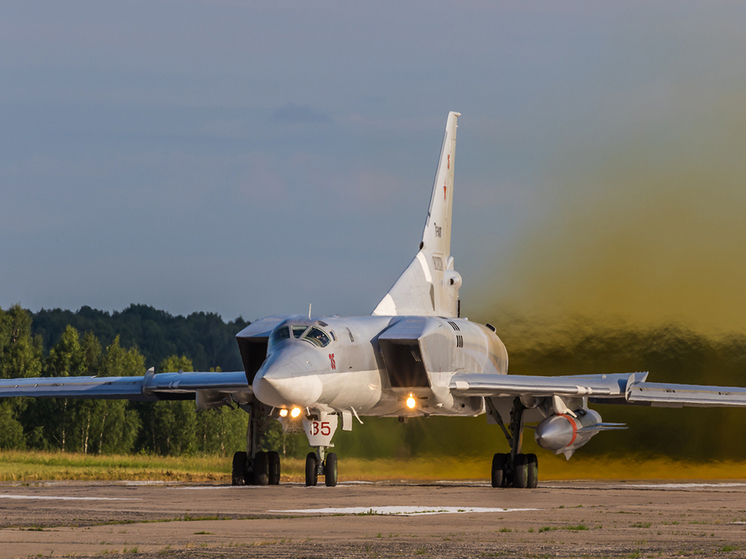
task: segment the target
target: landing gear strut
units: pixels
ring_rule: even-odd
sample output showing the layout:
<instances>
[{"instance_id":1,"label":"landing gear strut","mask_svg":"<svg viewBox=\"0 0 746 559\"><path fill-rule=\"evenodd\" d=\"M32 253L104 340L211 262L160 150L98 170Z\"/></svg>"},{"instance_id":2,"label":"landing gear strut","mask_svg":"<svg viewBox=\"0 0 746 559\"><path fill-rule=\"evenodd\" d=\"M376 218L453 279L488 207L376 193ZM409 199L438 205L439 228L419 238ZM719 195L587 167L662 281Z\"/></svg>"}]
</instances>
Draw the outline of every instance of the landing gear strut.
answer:
<instances>
[{"instance_id":1,"label":"landing gear strut","mask_svg":"<svg viewBox=\"0 0 746 559\"><path fill-rule=\"evenodd\" d=\"M485 400L493 416L503 431L511 447L511 453L498 453L494 455L492 463L491 474L492 487L499 487L534 488L538 485L538 460L535 454L525 454L521 453L523 433L523 412L525 408L519 398L515 398L513 403L510 426L506 428L498 411L490 399L486 398Z\"/></svg>"},{"instance_id":2,"label":"landing gear strut","mask_svg":"<svg viewBox=\"0 0 746 559\"><path fill-rule=\"evenodd\" d=\"M303 426L310 446L317 450L308 454L306 458L305 473L305 486L316 486L320 475L324 477L325 486L332 487L337 485L338 478L337 463L337 455L333 453L324 454L326 450L333 447L332 439L338 426L338 416L334 414L319 414L303 418Z\"/></svg>"},{"instance_id":3,"label":"landing gear strut","mask_svg":"<svg viewBox=\"0 0 746 559\"><path fill-rule=\"evenodd\" d=\"M318 476L323 474L326 487L333 487L337 485L338 474L337 465L337 455L334 453L327 454L324 460L325 448L324 446L317 447L317 452L312 452L307 455L305 467L305 486L316 486L318 481Z\"/></svg>"},{"instance_id":4,"label":"landing gear strut","mask_svg":"<svg viewBox=\"0 0 746 559\"><path fill-rule=\"evenodd\" d=\"M268 414L264 405L255 400L249 404L240 406L250 415L247 433L247 452L239 451L234 454L232 468L232 485L278 485L280 480L280 462L279 453L272 451L266 452L260 450L261 439L268 419Z\"/></svg>"}]
</instances>

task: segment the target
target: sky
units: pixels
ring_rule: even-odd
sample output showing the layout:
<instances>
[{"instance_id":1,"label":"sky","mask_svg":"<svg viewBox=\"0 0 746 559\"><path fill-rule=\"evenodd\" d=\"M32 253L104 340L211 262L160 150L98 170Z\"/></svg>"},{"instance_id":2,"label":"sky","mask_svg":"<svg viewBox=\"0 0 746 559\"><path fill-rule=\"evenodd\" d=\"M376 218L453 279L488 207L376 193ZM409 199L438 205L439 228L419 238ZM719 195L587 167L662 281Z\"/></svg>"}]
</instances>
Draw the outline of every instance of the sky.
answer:
<instances>
[{"instance_id":1,"label":"sky","mask_svg":"<svg viewBox=\"0 0 746 559\"><path fill-rule=\"evenodd\" d=\"M254 320L270 314L300 313L356 315L370 313L417 251L448 111L459 111L452 252L464 282L461 292L465 313L483 320L506 313L557 322L569 316L647 324L673 321L707 330L746 331L745 189L746 103L746 3L721 1L502 1L349 3L340 1L255 3L228 0L0 2L0 307L121 310L132 303L148 304L176 315L202 311Z\"/></svg>"}]
</instances>

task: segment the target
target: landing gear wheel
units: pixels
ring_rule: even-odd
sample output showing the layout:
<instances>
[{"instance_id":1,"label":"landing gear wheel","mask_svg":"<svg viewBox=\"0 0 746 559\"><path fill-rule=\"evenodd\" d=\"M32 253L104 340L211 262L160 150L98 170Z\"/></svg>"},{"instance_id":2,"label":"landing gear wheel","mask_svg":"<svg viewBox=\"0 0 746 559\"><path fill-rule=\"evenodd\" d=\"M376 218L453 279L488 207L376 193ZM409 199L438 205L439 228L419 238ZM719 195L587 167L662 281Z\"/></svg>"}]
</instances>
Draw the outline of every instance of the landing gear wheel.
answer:
<instances>
[{"instance_id":1,"label":"landing gear wheel","mask_svg":"<svg viewBox=\"0 0 746 559\"><path fill-rule=\"evenodd\" d=\"M335 453L329 453L326 457L324 467L325 485L329 487L333 487L337 485L338 472L337 467L337 457Z\"/></svg>"},{"instance_id":2,"label":"landing gear wheel","mask_svg":"<svg viewBox=\"0 0 746 559\"><path fill-rule=\"evenodd\" d=\"M517 488L526 488L528 485L528 462L525 454L517 454L513 466L513 485Z\"/></svg>"},{"instance_id":3,"label":"landing gear wheel","mask_svg":"<svg viewBox=\"0 0 746 559\"><path fill-rule=\"evenodd\" d=\"M318 481L317 464L317 457L315 453L312 452L307 455L306 459L305 468L305 482L306 486L316 486Z\"/></svg>"},{"instance_id":4,"label":"landing gear wheel","mask_svg":"<svg viewBox=\"0 0 746 559\"><path fill-rule=\"evenodd\" d=\"M232 476L231 480L233 486L242 486L247 484L246 478L248 473L247 471L248 457L247 452L243 452L239 451L234 453L232 465Z\"/></svg>"},{"instance_id":5,"label":"landing gear wheel","mask_svg":"<svg viewBox=\"0 0 746 559\"><path fill-rule=\"evenodd\" d=\"M253 462L253 469L254 483L257 485L268 485L269 481L269 464L267 452L260 451L255 454Z\"/></svg>"},{"instance_id":6,"label":"landing gear wheel","mask_svg":"<svg viewBox=\"0 0 746 559\"><path fill-rule=\"evenodd\" d=\"M506 487L508 482L507 469L509 461L509 454L496 453L493 458L491 474L492 486L496 488L501 487Z\"/></svg>"},{"instance_id":7,"label":"landing gear wheel","mask_svg":"<svg viewBox=\"0 0 746 559\"><path fill-rule=\"evenodd\" d=\"M280 481L280 458L278 453L274 451L267 452L268 462L268 479L269 485L279 485Z\"/></svg>"},{"instance_id":8,"label":"landing gear wheel","mask_svg":"<svg viewBox=\"0 0 746 559\"><path fill-rule=\"evenodd\" d=\"M538 484L538 460L535 454L526 454L527 466L527 488L536 488Z\"/></svg>"}]
</instances>

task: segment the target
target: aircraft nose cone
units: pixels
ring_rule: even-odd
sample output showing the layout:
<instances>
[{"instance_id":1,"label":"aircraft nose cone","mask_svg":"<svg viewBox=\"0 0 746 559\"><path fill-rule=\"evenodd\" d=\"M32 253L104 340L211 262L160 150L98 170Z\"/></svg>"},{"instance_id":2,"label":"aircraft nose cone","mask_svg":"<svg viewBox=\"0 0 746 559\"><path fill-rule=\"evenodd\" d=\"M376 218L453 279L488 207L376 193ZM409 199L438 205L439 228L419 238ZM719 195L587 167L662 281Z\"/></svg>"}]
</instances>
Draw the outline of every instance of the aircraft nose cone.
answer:
<instances>
[{"instance_id":1,"label":"aircraft nose cone","mask_svg":"<svg viewBox=\"0 0 746 559\"><path fill-rule=\"evenodd\" d=\"M301 376L288 378L266 378L262 379L261 383L269 386L280 398L281 402L272 405L278 406L287 405L285 406L295 405L303 407L312 405L316 403L322 392L322 384L318 375L305 375ZM263 395L257 394L257 396L261 401ZM262 386L261 391L267 392L263 390L267 386Z\"/></svg>"},{"instance_id":2,"label":"aircraft nose cone","mask_svg":"<svg viewBox=\"0 0 746 559\"><path fill-rule=\"evenodd\" d=\"M269 356L258 372L252 384L253 392L260 401L267 405L278 407L300 406L304 407L314 405L321 395L323 386L318 374L319 366L317 358L314 351L303 347L297 347L292 343Z\"/></svg>"}]
</instances>

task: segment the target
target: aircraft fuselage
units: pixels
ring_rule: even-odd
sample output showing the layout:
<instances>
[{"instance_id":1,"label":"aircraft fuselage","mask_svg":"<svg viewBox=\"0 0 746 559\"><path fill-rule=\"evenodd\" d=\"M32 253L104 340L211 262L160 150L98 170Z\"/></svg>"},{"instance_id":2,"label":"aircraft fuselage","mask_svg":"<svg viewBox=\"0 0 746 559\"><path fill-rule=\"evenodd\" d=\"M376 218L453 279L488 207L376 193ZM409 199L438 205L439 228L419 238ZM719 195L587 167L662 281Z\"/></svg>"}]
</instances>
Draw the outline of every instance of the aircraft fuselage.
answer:
<instances>
[{"instance_id":1,"label":"aircraft fuselage","mask_svg":"<svg viewBox=\"0 0 746 559\"><path fill-rule=\"evenodd\" d=\"M318 319L292 315L279 322L267 338L266 358L254 376L247 370L255 396L265 404L280 409L300 407L320 414L348 412L363 416L479 415L485 411L483 399L479 397L454 397L449 389L451 377L459 371L506 374L508 362L505 346L490 328L464 319L432 317L324 317ZM415 405L406 405L410 396L414 399Z\"/></svg>"}]
</instances>

